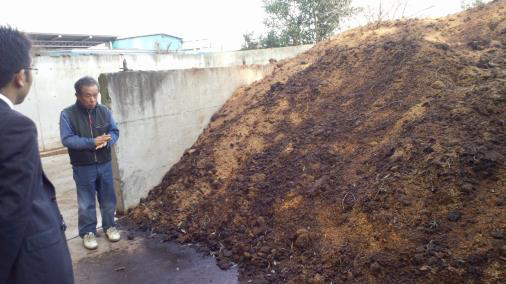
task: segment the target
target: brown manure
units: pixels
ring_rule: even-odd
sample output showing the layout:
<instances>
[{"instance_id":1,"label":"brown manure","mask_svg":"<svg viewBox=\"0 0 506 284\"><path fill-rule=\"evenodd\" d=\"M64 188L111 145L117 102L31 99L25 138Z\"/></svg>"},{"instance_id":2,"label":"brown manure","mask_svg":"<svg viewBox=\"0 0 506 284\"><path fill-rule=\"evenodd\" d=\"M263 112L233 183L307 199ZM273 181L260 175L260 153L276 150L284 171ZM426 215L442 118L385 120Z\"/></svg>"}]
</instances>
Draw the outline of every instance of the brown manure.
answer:
<instances>
[{"instance_id":1,"label":"brown manure","mask_svg":"<svg viewBox=\"0 0 506 284\"><path fill-rule=\"evenodd\" d=\"M241 270L241 281L260 283L328 283L350 282L373 283L474 283L478 282L499 283L506 278L506 1L500 0L479 8L436 20L413 20L389 22L355 29L341 34L290 60L278 62L271 75L249 86L239 89L213 117L209 125L196 142L141 204L129 212L129 220L140 227L167 234L168 239L205 244L224 269L237 262Z\"/></svg>"}]
</instances>

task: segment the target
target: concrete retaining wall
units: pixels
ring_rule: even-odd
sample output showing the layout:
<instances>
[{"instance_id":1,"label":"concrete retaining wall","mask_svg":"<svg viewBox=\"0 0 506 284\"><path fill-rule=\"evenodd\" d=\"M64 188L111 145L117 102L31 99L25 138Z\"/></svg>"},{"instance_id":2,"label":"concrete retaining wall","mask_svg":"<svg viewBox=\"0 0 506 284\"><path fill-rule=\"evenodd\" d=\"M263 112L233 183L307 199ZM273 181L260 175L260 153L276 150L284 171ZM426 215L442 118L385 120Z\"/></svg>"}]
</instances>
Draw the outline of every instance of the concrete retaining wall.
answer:
<instances>
[{"instance_id":1,"label":"concrete retaining wall","mask_svg":"<svg viewBox=\"0 0 506 284\"><path fill-rule=\"evenodd\" d=\"M144 71L112 73L100 76L102 99L108 102L120 130L120 141L114 148L113 162L118 200L118 211L122 212L138 204L139 200L147 195L150 190L159 183L171 166L178 161L186 149L192 146L209 122L212 115L217 111L239 86L259 80L272 71L272 66L268 65L246 66L149 72Z\"/></svg>"},{"instance_id":2,"label":"concrete retaining wall","mask_svg":"<svg viewBox=\"0 0 506 284\"><path fill-rule=\"evenodd\" d=\"M41 151L49 150L61 147L59 135L59 114L62 109L75 102L73 83L82 76L88 75L96 77L101 73L118 72L122 66L123 60L126 59L129 68L135 70L167 70L197 68L209 68L256 64L268 64L269 59L273 58L278 60L291 57L310 48L310 46L302 46L271 49L218 53L198 54L182 54L178 53L164 54L151 54L147 53L131 54L96 54L98 51L86 51L86 53L57 56L39 56L34 58L34 65L39 69L34 76L34 80L31 92L24 103L15 108L35 121L39 132L39 147Z\"/></svg>"}]
</instances>

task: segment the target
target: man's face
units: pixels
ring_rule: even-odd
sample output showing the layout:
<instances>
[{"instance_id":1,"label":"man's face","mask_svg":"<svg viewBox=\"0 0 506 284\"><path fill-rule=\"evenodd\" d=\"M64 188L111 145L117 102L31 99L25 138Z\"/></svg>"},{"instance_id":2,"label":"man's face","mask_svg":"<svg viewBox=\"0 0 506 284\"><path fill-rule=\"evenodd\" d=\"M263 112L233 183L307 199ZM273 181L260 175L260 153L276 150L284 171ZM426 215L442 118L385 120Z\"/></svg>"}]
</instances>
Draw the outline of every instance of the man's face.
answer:
<instances>
[{"instance_id":1,"label":"man's face","mask_svg":"<svg viewBox=\"0 0 506 284\"><path fill-rule=\"evenodd\" d=\"M81 94L76 94L78 100L81 105L82 106L87 109L92 109L96 107L98 94L98 86L96 85L90 85L86 86L86 85L81 87Z\"/></svg>"}]
</instances>

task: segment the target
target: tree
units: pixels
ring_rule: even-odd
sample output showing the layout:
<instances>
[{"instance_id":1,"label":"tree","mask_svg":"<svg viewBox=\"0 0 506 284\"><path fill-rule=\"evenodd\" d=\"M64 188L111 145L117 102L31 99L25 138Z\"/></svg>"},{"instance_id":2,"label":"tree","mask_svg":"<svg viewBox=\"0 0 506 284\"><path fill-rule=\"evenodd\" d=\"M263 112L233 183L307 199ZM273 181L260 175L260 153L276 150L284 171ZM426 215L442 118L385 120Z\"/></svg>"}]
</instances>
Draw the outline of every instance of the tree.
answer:
<instances>
[{"instance_id":1,"label":"tree","mask_svg":"<svg viewBox=\"0 0 506 284\"><path fill-rule=\"evenodd\" d=\"M261 36L259 42L261 48L265 48L278 47L287 46L286 41L287 43L287 39L282 36L278 35L275 31L271 30L265 36Z\"/></svg>"},{"instance_id":2,"label":"tree","mask_svg":"<svg viewBox=\"0 0 506 284\"><path fill-rule=\"evenodd\" d=\"M242 45L241 50L245 50L258 49L259 47L259 42L256 40L255 40L253 32L248 32L250 33L243 34L243 37L244 41Z\"/></svg>"},{"instance_id":3,"label":"tree","mask_svg":"<svg viewBox=\"0 0 506 284\"><path fill-rule=\"evenodd\" d=\"M351 15L356 11L351 6L351 0L263 0L267 17L264 23L268 29L268 33L260 37L256 42L263 48L309 44L319 42L327 38L337 30L343 18ZM247 46L246 42L243 47Z\"/></svg>"},{"instance_id":4,"label":"tree","mask_svg":"<svg viewBox=\"0 0 506 284\"><path fill-rule=\"evenodd\" d=\"M241 50L247 50L267 48L287 46L287 40L278 35L276 32L271 30L266 35L262 35L256 38L254 36L253 32L248 32L250 33L243 34L244 41L242 45Z\"/></svg>"},{"instance_id":5,"label":"tree","mask_svg":"<svg viewBox=\"0 0 506 284\"><path fill-rule=\"evenodd\" d=\"M368 23L376 23L378 24L382 22L399 18L405 18L406 10L409 4L410 0L381 1L380 0L377 7L373 7L369 5L362 8L362 15L364 16Z\"/></svg>"},{"instance_id":6,"label":"tree","mask_svg":"<svg viewBox=\"0 0 506 284\"><path fill-rule=\"evenodd\" d=\"M481 0L469 0L471 1L462 0L461 3L461 8L464 10L477 7L481 7L485 5L485 1Z\"/></svg>"}]
</instances>

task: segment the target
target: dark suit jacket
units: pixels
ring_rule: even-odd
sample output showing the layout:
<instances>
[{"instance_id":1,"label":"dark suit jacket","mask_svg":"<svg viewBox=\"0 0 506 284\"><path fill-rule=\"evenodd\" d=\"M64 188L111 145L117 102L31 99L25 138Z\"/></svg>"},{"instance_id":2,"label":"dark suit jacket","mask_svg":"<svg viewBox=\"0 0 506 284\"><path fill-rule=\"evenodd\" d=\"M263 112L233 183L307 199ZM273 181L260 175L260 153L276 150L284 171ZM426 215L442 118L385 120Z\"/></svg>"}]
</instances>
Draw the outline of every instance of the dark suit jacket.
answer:
<instances>
[{"instance_id":1,"label":"dark suit jacket","mask_svg":"<svg viewBox=\"0 0 506 284\"><path fill-rule=\"evenodd\" d=\"M0 284L20 283L27 284L35 283L62 284L73 283L73 276L72 265L62 225L63 221L56 202L54 187L44 174L38 149L36 126L31 120L18 112L10 109L4 101L0 100Z\"/></svg>"}]
</instances>

